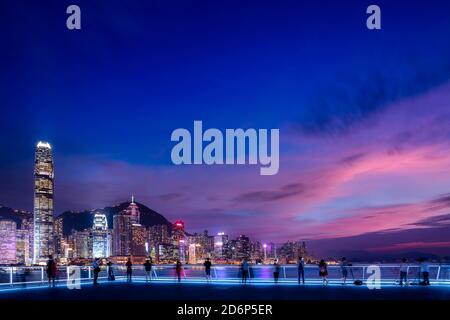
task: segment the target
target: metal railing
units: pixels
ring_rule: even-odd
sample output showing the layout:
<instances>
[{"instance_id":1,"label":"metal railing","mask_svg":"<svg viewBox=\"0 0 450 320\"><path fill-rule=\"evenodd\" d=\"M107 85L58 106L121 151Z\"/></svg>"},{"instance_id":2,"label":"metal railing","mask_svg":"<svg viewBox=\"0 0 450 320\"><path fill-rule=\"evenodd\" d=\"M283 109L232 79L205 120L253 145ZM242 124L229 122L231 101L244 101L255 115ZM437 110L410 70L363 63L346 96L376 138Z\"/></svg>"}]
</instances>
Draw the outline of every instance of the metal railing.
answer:
<instances>
[{"instance_id":1,"label":"metal railing","mask_svg":"<svg viewBox=\"0 0 450 320\"><path fill-rule=\"evenodd\" d=\"M0 288L7 286L17 286L31 284L46 284L48 280L45 267L27 267L7 266L0 268ZM211 282L222 282L237 283L241 282L241 268L237 265L214 265L211 269ZM273 265L251 265L248 274L248 281L255 283L270 283L274 281L273 277L275 269ZM450 285L450 265L429 264L429 278L432 285ZM399 283L400 264L378 264L380 271L380 279L382 285ZM153 265L151 275L153 281L173 281L177 279L175 265ZM183 281L187 280L199 282L206 282L205 269L202 265L183 265L181 276ZM348 279L349 284L354 279L365 281L373 274L366 269L371 265L365 264L356 264L348 268ZM298 283L298 270L296 265L282 265L279 270L279 283ZM314 284L323 283L319 275L319 269L317 265L304 265L305 284ZM410 264L407 268L408 282L417 283L422 281L419 264ZM341 283L341 268L337 265L328 265L328 279L330 283ZM80 266L77 280L84 282L93 280L93 270L91 266ZM57 269L56 282L60 283L65 282L69 279L68 269L74 266L59 266ZM143 266L135 265L132 272L133 279L138 281L145 280L146 273ZM121 280L126 279L126 266L114 265L112 269L116 279ZM108 266L102 266L99 275L99 280L108 280Z\"/></svg>"}]
</instances>

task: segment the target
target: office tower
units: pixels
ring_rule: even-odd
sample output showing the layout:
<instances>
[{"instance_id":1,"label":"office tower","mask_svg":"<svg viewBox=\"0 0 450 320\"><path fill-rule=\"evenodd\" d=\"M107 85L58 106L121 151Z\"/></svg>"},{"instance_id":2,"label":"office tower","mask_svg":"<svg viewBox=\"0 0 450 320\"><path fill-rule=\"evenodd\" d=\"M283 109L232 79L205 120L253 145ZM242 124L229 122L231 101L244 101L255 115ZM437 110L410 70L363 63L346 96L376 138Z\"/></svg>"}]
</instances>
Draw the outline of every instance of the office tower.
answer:
<instances>
[{"instance_id":1,"label":"office tower","mask_svg":"<svg viewBox=\"0 0 450 320\"><path fill-rule=\"evenodd\" d=\"M16 232L16 255L17 263L21 264L28 265L31 263L30 258L30 253L29 230L23 229L17 229Z\"/></svg>"},{"instance_id":2,"label":"office tower","mask_svg":"<svg viewBox=\"0 0 450 320\"><path fill-rule=\"evenodd\" d=\"M131 217L131 223L134 224L140 224L140 211L138 206L135 202L135 200L134 196L132 196L130 205L123 211L125 211L124 214L132 216Z\"/></svg>"},{"instance_id":3,"label":"office tower","mask_svg":"<svg viewBox=\"0 0 450 320\"><path fill-rule=\"evenodd\" d=\"M34 225L33 216L25 218L22 218L21 223L21 230L26 230L28 233L28 241L29 259L28 263L31 264L33 259L33 255L34 233L34 229L33 231Z\"/></svg>"},{"instance_id":4,"label":"office tower","mask_svg":"<svg viewBox=\"0 0 450 320\"><path fill-rule=\"evenodd\" d=\"M248 237L244 235L240 235L236 241L235 256L236 259L241 260L245 258L248 259L250 258L250 252L251 250L250 241Z\"/></svg>"},{"instance_id":5,"label":"office tower","mask_svg":"<svg viewBox=\"0 0 450 320\"><path fill-rule=\"evenodd\" d=\"M6 265L9 264L16 264L16 222L12 220L3 219L5 220L0 220L0 264Z\"/></svg>"},{"instance_id":6,"label":"office tower","mask_svg":"<svg viewBox=\"0 0 450 320\"><path fill-rule=\"evenodd\" d=\"M145 256L149 255L146 249L146 242L148 247L148 230L143 226L139 224L132 224L131 229L131 254L134 256Z\"/></svg>"},{"instance_id":7,"label":"office tower","mask_svg":"<svg viewBox=\"0 0 450 320\"><path fill-rule=\"evenodd\" d=\"M228 235L225 235L224 232L221 232L214 236L214 254L215 258L222 259L226 258L226 254L228 246Z\"/></svg>"},{"instance_id":8,"label":"office tower","mask_svg":"<svg viewBox=\"0 0 450 320\"><path fill-rule=\"evenodd\" d=\"M63 227L63 218L64 217L60 216L54 219L54 240L55 254L59 257L64 257L64 247L63 242L64 244Z\"/></svg>"},{"instance_id":9,"label":"office tower","mask_svg":"<svg viewBox=\"0 0 450 320\"><path fill-rule=\"evenodd\" d=\"M173 257L174 259L178 259L182 262L186 261L185 260L186 240L184 225L184 221L178 220L174 223L172 230L172 237L173 253Z\"/></svg>"},{"instance_id":10,"label":"office tower","mask_svg":"<svg viewBox=\"0 0 450 320\"><path fill-rule=\"evenodd\" d=\"M171 230L170 225L164 224L162 225L156 225L149 227L149 248L150 254L156 261L160 261L166 258L168 254L169 250L171 246Z\"/></svg>"},{"instance_id":11,"label":"office tower","mask_svg":"<svg viewBox=\"0 0 450 320\"><path fill-rule=\"evenodd\" d=\"M111 235L108 229L108 225L106 215L99 213L95 213L93 221L92 236L93 249L92 250L94 258L102 258L109 257L111 253L110 254L110 249Z\"/></svg>"},{"instance_id":12,"label":"office tower","mask_svg":"<svg viewBox=\"0 0 450 320\"><path fill-rule=\"evenodd\" d=\"M189 264L196 264L202 262L200 261L206 259L201 257L203 254L201 245L197 243L190 243L188 249L188 258Z\"/></svg>"},{"instance_id":13,"label":"office tower","mask_svg":"<svg viewBox=\"0 0 450 320\"><path fill-rule=\"evenodd\" d=\"M54 187L53 183L54 173L52 153L51 147L49 143L40 141L37 145L35 154L34 185L34 224L33 263L45 263L49 254L53 254L53 231Z\"/></svg>"},{"instance_id":14,"label":"office tower","mask_svg":"<svg viewBox=\"0 0 450 320\"><path fill-rule=\"evenodd\" d=\"M264 257L263 248L262 244L258 241L251 243L250 248L250 256L251 260L258 262L260 262L262 261Z\"/></svg>"},{"instance_id":15,"label":"office tower","mask_svg":"<svg viewBox=\"0 0 450 320\"><path fill-rule=\"evenodd\" d=\"M155 225L150 227L149 230L149 238L151 245L155 246L161 244L170 244L171 240L171 231L169 225L163 224L165 225Z\"/></svg>"},{"instance_id":16,"label":"office tower","mask_svg":"<svg viewBox=\"0 0 450 320\"><path fill-rule=\"evenodd\" d=\"M72 239L74 244L74 248L73 257L78 258L92 258L93 254L92 253L92 230L88 229L86 229L82 231L74 231L72 234Z\"/></svg>"},{"instance_id":17,"label":"office tower","mask_svg":"<svg viewBox=\"0 0 450 320\"><path fill-rule=\"evenodd\" d=\"M288 262L294 262L298 260L299 255L302 255L306 253L306 246L304 242L294 242L291 241L284 243L278 248L277 252L276 252L280 259L284 259Z\"/></svg>"},{"instance_id":18,"label":"office tower","mask_svg":"<svg viewBox=\"0 0 450 320\"><path fill-rule=\"evenodd\" d=\"M113 220L113 250L114 256L129 256L131 253L131 224L132 226L131 220L131 216L122 211L120 214L114 215Z\"/></svg>"}]
</instances>

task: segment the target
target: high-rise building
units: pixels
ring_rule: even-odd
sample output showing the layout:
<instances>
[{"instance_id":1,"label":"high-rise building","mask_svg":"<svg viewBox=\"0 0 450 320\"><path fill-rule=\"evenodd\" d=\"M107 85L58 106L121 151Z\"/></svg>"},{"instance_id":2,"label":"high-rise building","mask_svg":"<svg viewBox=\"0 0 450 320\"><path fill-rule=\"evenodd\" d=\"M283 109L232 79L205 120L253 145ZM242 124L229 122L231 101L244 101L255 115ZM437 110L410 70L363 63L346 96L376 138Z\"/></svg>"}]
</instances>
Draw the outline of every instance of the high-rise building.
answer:
<instances>
[{"instance_id":1,"label":"high-rise building","mask_svg":"<svg viewBox=\"0 0 450 320\"><path fill-rule=\"evenodd\" d=\"M172 230L172 237L173 253L173 257L174 259L178 259L182 262L185 262L186 252L186 238L184 226L184 222L180 220L177 220L174 224Z\"/></svg>"},{"instance_id":2,"label":"high-rise building","mask_svg":"<svg viewBox=\"0 0 450 320\"><path fill-rule=\"evenodd\" d=\"M156 261L160 261L166 259L168 254L169 248L171 248L171 229L169 225L165 224L161 225L156 225L149 227L149 253Z\"/></svg>"},{"instance_id":3,"label":"high-rise building","mask_svg":"<svg viewBox=\"0 0 450 320\"><path fill-rule=\"evenodd\" d=\"M54 230L53 228L54 234L54 240L55 254L59 257L63 257L64 255L64 247L63 222L63 216L60 216L54 219Z\"/></svg>"},{"instance_id":4,"label":"high-rise building","mask_svg":"<svg viewBox=\"0 0 450 320\"><path fill-rule=\"evenodd\" d=\"M17 263L21 264L28 265L31 263L30 258L29 234L29 230L23 229L17 229L16 232L16 255Z\"/></svg>"},{"instance_id":5,"label":"high-rise building","mask_svg":"<svg viewBox=\"0 0 450 320\"><path fill-rule=\"evenodd\" d=\"M72 234L72 240L74 244L74 248L73 257L78 258L92 258L93 254L92 253L92 230L88 229L86 229L82 231L74 231Z\"/></svg>"},{"instance_id":6,"label":"high-rise building","mask_svg":"<svg viewBox=\"0 0 450 320\"><path fill-rule=\"evenodd\" d=\"M143 226L139 224L132 224L131 229L132 237L131 235L132 240L131 245L131 254L134 256L147 256L148 254L146 246L146 242L148 248L148 230Z\"/></svg>"},{"instance_id":7,"label":"high-rise building","mask_svg":"<svg viewBox=\"0 0 450 320\"><path fill-rule=\"evenodd\" d=\"M34 229L33 231L34 225L33 216L30 217L22 218L21 224L21 228L19 229L26 230L28 234L28 241L29 259L28 263L32 264L33 257L34 233Z\"/></svg>"},{"instance_id":8,"label":"high-rise building","mask_svg":"<svg viewBox=\"0 0 450 320\"><path fill-rule=\"evenodd\" d=\"M95 213L93 221L92 236L93 249L92 250L94 258L105 258L111 255L110 249L111 243L111 235L108 228L107 218L105 214Z\"/></svg>"},{"instance_id":9,"label":"high-rise building","mask_svg":"<svg viewBox=\"0 0 450 320\"><path fill-rule=\"evenodd\" d=\"M113 216L113 250L114 256L129 256L131 253L131 216L122 212Z\"/></svg>"},{"instance_id":10,"label":"high-rise building","mask_svg":"<svg viewBox=\"0 0 450 320\"><path fill-rule=\"evenodd\" d=\"M226 258L226 256L228 245L228 235L224 235L226 234L223 232L221 232L214 236L214 254L215 258L222 259Z\"/></svg>"},{"instance_id":11,"label":"high-rise building","mask_svg":"<svg viewBox=\"0 0 450 320\"><path fill-rule=\"evenodd\" d=\"M240 260L246 258L244 259L249 259L250 257L251 249L250 240L247 236L243 235L240 235L236 241L235 256L236 259Z\"/></svg>"},{"instance_id":12,"label":"high-rise building","mask_svg":"<svg viewBox=\"0 0 450 320\"><path fill-rule=\"evenodd\" d=\"M132 196L131 202L128 207L113 217L113 251L115 256L127 256L132 254L133 239L132 228L133 225L140 225L140 211L138 206L134 200L134 196ZM146 234L144 238L148 238L148 234ZM144 251L145 249L145 242L144 244Z\"/></svg>"},{"instance_id":13,"label":"high-rise building","mask_svg":"<svg viewBox=\"0 0 450 320\"><path fill-rule=\"evenodd\" d=\"M130 205L124 210L125 212L124 214L130 215L131 217L131 223L134 224L140 224L140 211L138 206L135 202L135 200L134 196L132 196Z\"/></svg>"},{"instance_id":14,"label":"high-rise building","mask_svg":"<svg viewBox=\"0 0 450 320\"><path fill-rule=\"evenodd\" d=\"M6 265L9 264L16 264L16 230L17 226L15 221L6 219L0 221L0 264Z\"/></svg>"},{"instance_id":15,"label":"high-rise building","mask_svg":"<svg viewBox=\"0 0 450 320\"><path fill-rule=\"evenodd\" d=\"M53 249L54 241L53 236L54 187L53 183L54 175L53 158L50 143L41 141L37 144L35 156L34 183L34 224L33 263L43 263L48 259L48 255L53 253Z\"/></svg>"}]
</instances>

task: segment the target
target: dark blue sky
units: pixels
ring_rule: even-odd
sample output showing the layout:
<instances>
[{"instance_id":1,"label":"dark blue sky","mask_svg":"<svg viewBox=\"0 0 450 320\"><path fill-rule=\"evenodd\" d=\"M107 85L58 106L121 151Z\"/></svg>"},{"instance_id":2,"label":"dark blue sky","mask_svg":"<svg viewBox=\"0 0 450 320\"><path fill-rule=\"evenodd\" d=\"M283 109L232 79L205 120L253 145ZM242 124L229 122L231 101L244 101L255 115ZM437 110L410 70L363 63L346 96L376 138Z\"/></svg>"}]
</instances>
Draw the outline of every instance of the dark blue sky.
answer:
<instances>
[{"instance_id":1,"label":"dark blue sky","mask_svg":"<svg viewBox=\"0 0 450 320\"><path fill-rule=\"evenodd\" d=\"M370 2L364 1L107 1L77 1L82 10L82 30L73 32L65 28L65 8L71 1L3 1L1 7L2 52L1 57L1 98L3 124L0 130L14 139L2 142L2 147L14 147L15 152L0 161L12 162L29 155L29 148L39 139L51 140L60 154L83 154L102 153L115 158L142 163L169 163L167 138L174 128L192 126L193 119L202 119L207 125L220 128L245 126L278 127L287 122L295 121L310 128L322 127L332 116L371 112L393 97L423 89L423 83L416 84L410 77L425 68L434 72L432 82L446 80L440 69L449 60L448 33L439 30L449 30L449 3L436 4L406 1L382 2L382 31L370 32L365 27L365 9ZM375 101L363 108L332 101L333 107L317 108L323 101L323 93L344 90L352 97L356 85L373 92ZM396 86L389 90L377 88L379 78ZM329 99L341 99L330 95Z\"/></svg>"},{"instance_id":2,"label":"dark blue sky","mask_svg":"<svg viewBox=\"0 0 450 320\"><path fill-rule=\"evenodd\" d=\"M316 151L319 157L346 157L361 158L360 145L367 145L372 153L382 148L376 138L397 127L412 131L404 118L368 137L353 132L354 128L373 124L373 118L395 109L392 104L423 95L447 83L450 77L450 1L216 1L21 1L5 0L0 3L0 151L0 204L31 210L33 150L37 140L49 140L54 147L57 181L56 211L89 208L126 200L131 192L151 207L159 210L170 219L182 216L192 228L213 228L219 224L232 229L229 217L266 217L265 224L288 215L292 220L315 212L314 222L336 218L336 213L329 215L323 213L330 208L358 207L427 201L430 197L445 193L447 185L412 194L409 199L397 194L398 201L380 191L349 200L340 198L320 199L311 207L291 206L306 203L305 198L290 199L289 206L275 206L269 214L258 206L211 203L222 196L231 199L244 199L250 193L315 182L303 180L315 169L322 178L326 171L315 157L309 155L307 164L297 158ZM279 176L265 179L255 173L245 186L232 184L242 181L241 171L230 169L202 168L192 173L190 168L174 168L170 161L170 132L179 127L192 128L193 120L203 120L205 127L230 128L281 128L281 168ZM377 3L382 9L382 30L370 31L365 27L367 5ZM80 5L82 13L82 31L66 30L66 7L70 4ZM325 144L347 135L365 141L346 149L332 150ZM439 111L445 112L445 105L439 105ZM408 183L400 179L395 181L403 185ZM169 205L161 199L173 199ZM369 163L385 163L381 159Z\"/></svg>"}]
</instances>

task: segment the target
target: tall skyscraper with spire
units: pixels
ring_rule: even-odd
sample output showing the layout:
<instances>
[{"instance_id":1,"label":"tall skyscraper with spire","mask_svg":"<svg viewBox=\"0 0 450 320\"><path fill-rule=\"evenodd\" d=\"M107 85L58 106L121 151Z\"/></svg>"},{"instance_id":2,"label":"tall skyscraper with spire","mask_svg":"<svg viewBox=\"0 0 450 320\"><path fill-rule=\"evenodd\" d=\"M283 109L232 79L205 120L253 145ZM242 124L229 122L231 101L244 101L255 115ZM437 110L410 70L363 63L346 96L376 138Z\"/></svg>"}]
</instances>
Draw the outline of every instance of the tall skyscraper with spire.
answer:
<instances>
[{"instance_id":1,"label":"tall skyscraper with spire","mask_svg":"<svg viewBox=\"0 0 450 320\"><path fill-rule=\"evenodd\" d=\"M34 230L33 253L33 263L41 263L47 260L49 254L53 254L54 249L53 246L53 223L54 201L54 169L51 145L47 142L40 141L37 145L35 156L34 181Z\"/></svg>"}]
</instances>

